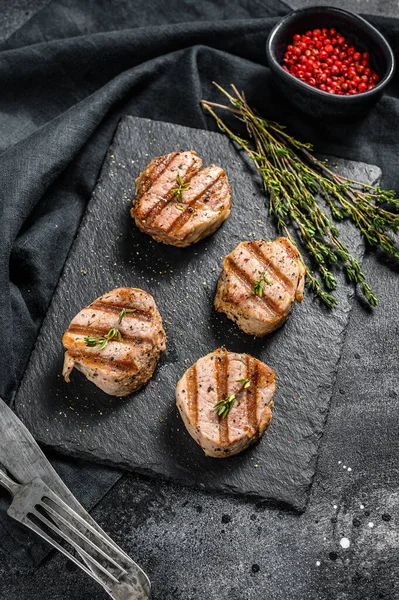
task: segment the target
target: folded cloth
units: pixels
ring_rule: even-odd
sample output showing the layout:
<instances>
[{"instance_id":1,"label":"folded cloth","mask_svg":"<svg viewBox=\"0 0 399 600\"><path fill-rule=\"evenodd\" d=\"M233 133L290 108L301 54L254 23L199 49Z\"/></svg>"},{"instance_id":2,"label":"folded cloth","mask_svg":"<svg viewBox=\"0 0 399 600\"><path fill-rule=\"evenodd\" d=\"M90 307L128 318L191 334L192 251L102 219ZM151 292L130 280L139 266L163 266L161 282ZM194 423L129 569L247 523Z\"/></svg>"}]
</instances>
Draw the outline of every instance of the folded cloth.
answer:
<instances>
[{"instance_id":1,"label":"folded cloth","mask_svg":"<svg viewBox=\"0 0 399 600\"><path fill-rule=\"evenodd\" d=\"M385 98L365 117L349 126L328 121L318 122L295 113L286 102L276 96L265 60L265 41L272 27L288 9L279 0L206 0L199 2L192 0L115 0L54 0L0 46L0 146L2 165L0 172L1 208L0 231L0 308L3 326L3 345L7 344L7 351L0 353L0 395L11 403L23 373L36 336L56 285L119 118L126 114L180 123L189 126L214 129L216 124L202 112L199 102L202 98L220 101L220 95L211 83L214 79L225 87L234 82L263 114L287 124L295 135L314 144L318 151L379 165L384 171L384 186L398 188L396 124L399 116L399 75L395 77ZM57 458L56 468L87 507L92 507L120 476L114 470ZM43 555L43 548L32 547L32 538L15 527L5 515L6 502L3 496L0 503L0 549L36 564ZM369 19L387 36L398 56L399 21L374 17Z\"/></svg>"},{"instance_id":2,"label":"folded cloth","mask_svg":"<svg viewBox=\"0 0 399 600\"><path fill-rule=\"evenodd\" d=\"M168 3L166 11L164 2L118 2L111 5L106 1L94 3L78 0L70 2L51 2L0 47L0 80L5 94L0 101L0 147L3 158L2 181L3 187L0 260L0 303L3 322L12 342L8 356L0 357L0 393L11 402L20 381L41 322L46 311L120 115L133 114L207 127L198 105L200 97L196 60L204 58L204 68L211 58L206 45L211 43L215 30L208 20L220 21L219 60L224 61L222 47L235 53L236 34L242 40L266 26L270 29L275 19L266 24L263 20L237 22L236 27L228 26L223 20L252 17L244 1L230 7L227 2L207 3L200 9L192 2ZM74 493L87 508L93 507L120 477L120 471L65 458L53 456L52 463ZM49 548L27 531L12 522L5 513L10 498L5 494L0 494L0 552L15 556L26 566L39 564ZM265 6L257 5L256 17L283 14L286 9L278 1ZM248 47L248 59L253 51Z\"/></svg>"}]
</instances>

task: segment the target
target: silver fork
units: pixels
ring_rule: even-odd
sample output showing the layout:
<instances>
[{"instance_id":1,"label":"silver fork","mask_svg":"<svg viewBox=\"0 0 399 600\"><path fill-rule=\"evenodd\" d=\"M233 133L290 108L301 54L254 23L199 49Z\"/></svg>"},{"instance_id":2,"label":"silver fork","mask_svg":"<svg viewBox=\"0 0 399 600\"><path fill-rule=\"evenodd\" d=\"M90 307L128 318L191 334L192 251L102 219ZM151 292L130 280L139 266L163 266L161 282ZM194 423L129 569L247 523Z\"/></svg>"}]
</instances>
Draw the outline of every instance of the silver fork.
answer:
<instances>
[{"instance_id":1,"label":"silver fork","mask_svg":"<svg viewBox=\"0 0 399 600\"><path fill-rule=\"evenodd\" d=\"M114 600L148 600L150 592L150 582L144 571L107 536L95 523L96 529L80 515L73 510L38 477L27 484L21 485L13 481L0 467L0 484L11 493L13 500L7 512L9 516L31 529L66 556L103 587ZM57 537L68 543L77 553L73 554L57 541Z\"/></svg>"}]
</instances>

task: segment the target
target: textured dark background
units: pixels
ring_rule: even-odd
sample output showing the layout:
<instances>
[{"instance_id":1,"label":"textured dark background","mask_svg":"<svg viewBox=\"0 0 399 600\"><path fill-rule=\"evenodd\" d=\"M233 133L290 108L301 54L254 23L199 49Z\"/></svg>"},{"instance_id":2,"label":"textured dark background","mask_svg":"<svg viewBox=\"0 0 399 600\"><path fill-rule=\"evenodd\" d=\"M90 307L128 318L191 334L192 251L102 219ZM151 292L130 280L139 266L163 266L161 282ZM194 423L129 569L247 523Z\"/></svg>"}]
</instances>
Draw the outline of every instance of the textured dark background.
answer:
<instances>
[{"instance_id":1,"label":"textured dark background","mask_svg":"<svg viewBox=\"0 0 399 600\"><path fill-rule=\"evenodd\" d=\"M133 476L125 476L92 513L100 523L151 575L154 582L154 600L256 600L267 597L273 600L394 600L399 598L399 530L398 450L399 428L397 413L398 391L397 380L399 288L397 274L371 256L365 259L365 270L373 281L381 305L372 316L355 303L349 326L338 379L324 437L310 504L307 513L299 517L235 499L205 494L164 483L157 483ZM36 571L30 571L20 563L2 556L0 568L0 600L53 599L95 600L105 597L81 572L74 571L61 557L53 556ZM46 2L18 2L0 1L1 27L3 38L11 33ZM397 2L346 2L335 3L356 11L398 16ZM350 540L349 550L342 549L339 542L344 535Z\"/></svg>"}]
</instances>

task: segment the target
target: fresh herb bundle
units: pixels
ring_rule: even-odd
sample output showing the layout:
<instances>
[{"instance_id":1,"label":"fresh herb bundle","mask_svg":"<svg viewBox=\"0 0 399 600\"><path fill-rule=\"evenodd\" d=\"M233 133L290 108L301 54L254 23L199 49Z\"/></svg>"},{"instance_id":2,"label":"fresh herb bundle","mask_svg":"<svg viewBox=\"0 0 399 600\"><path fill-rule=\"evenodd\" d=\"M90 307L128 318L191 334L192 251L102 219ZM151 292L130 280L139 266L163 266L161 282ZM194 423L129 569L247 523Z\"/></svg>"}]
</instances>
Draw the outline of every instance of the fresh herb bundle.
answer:
<instances>
[{"instance_id":1,"label":"fresh herb bundle","mask_svg":"<svg viewBox=\"0 0 399 600\"><path fill-rule=\"evenodd\" d=\"M336 299L330 292L338 284L330 269L333 264L340 263L349 280L359 285L364 296L371 306L376 306L378 302L369 285L358 261L339 238L339 231L330 217L318 200L318 196L324 196L334 220L340 220L349 217L360 231L369 244L379 247L399 260L399 250L387 232L391 230L396 234L399 230L399 214L390 209L399 209L399 202L393 191L385 191L379 187L354 181L331 170L327 162L314 157L312 145L300 142L284 131L285 127L275 122L261 118L247 104L244 93L240 93L232 84L233 95L215 84L229 100L232 107L203 100L202 105L215 119L220 129L227 134L246 151L255 164L262 178L265 189L269 194L270 212L276 218L278 230L295 243L290 231L295 230L302 244L313 261L318 275L313 274L309 266L304 263L308 285L312 292L331 308L338 304ZM227 110L247 126L248 139L235 134L212 108Z\"/></svg>"}]
</instances>

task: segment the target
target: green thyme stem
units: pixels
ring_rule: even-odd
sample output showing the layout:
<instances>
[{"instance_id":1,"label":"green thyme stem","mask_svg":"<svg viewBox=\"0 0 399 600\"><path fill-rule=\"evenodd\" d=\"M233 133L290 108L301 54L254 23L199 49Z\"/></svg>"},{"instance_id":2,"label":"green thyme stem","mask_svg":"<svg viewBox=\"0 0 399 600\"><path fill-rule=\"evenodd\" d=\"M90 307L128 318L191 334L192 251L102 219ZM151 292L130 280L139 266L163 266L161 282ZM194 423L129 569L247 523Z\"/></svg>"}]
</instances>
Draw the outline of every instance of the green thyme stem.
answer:
<instances>
[{"instance_id":1,"label":"green thyme stem","mask_svg":"<svg viewBox=\"0 0 399 600\"><path fill-rule=\"evenodd\" d=\"M337 303L336 299L326 291L336 288L336 280L328 265L340 263L349 280L358 285L366 299L372 306L376 306L378 302L369 285L359 263L339 238L339 231L320 203L320 196L324 197L333 220L339 221L348 216L371 245L378 246L399 260L399 251L393 239L387 234L389 229L395 233L399 232L399 214L389 211L386 206L399 209L399 201L392 190L383 190L379 187L353 180L333 171L326 162L314 156L312 145L295 139L286 132L284 127L273 121L261 118L247 104L244 93L239 93L236 87L232 85L233 94L214 84L230 100L231 106L205 101L201 104L215 119L219 128L245 150L258 169L269 197L269 211L276 219L278 230L295 243L290 230L295 231L319 274L319 278L300 257L305 267L307 283L312 292L331 308ZM232 131L213 109L221 109L229 112L246 126L248 138L242 137Z\"/></svg>"},{"instance_id":2,"label":"green thyme stem","mask_svg":"<svg viewBox=\"0 0 399 600\"><path fill-rule=\"evenodd\" d=\"M190 186L190 182L185 183L183 179L180 175L177 175L176 181L177 185L177 187L172 189L171 192L172 194L177 196L180 201L182 201L182 193L187 190Z\"/></svg>"},{"instance_id":3,"label":"green thyme stem","mask_svg":"<svg viewBox=\"0 0 399 600\"><path fill-rule=\"evenodd\" d=\"M251 380L248 378L240 378L235 381L243 384L243 389L247 389L249 388L251 384Z\"/></svg>"},{"instance_id":4,"label":"green thyme stem","mask_svg":"<svg viewBox=\"0 0 399 600\"><path fill-rule=\"evenodd\" d=\"M128 314L136 312L136 309L123 308L119 313L118 316L118 322L119 326L121 324L124 317Z\"/></svg>"},{"instance_id":5,"label":"green thyme stem","mask_svg":"<svg viewBox=\"0 0 399 600\"><path fill-rule=\"evenodd\" d=\"M122 336L120 332L117 328L112 328L102 337L92 337L88 336L84 338L85 345L89 347L94 347L98 345L100 350L103 350L112 339L117 338L118 341L122 341Z\"/></svg>"},{"instance_id":6,"label":"green thyme stem","mask_svg":"<svg viewBox=\"0 0 399 600\"><path fill-rule=\"evenodd\" d=\"M218 401L214 406L217 415L222 419L224 419L228 414L232 408L236 400L236 399L235 395L230 395Z\"/></svg>"},{"instance_id":7,"label":"green thyme stem","mask_svg":"<svg viewBox=\"0 0 399 600\"><path fill-rule=\"evenodd\" d=\"M229 413L235 403L236 399L236 394L231 394L226 397L221 399L214 406L215 411L216 409L216 414L223 420ZM248 378L240 378L235 380L237 381L235 382L242 383L242 387L240 391L250 388L251 384L251 380Z\"/></svg>"},{"instance_id":8,"label":"green thyme stem","mask_svg":"<svg viewBox=\"0 0 399 600\"><path fill-rule=\"evenodd\" d=\"M254 281L254 285L252 291L253 294L259 296L257 297L262 297L263 295L263 290L264 284L268 284L272 283L270 281L267 277L264 272L259 272L259 279L258 279Z\"/></svg>"}]
</instances>

